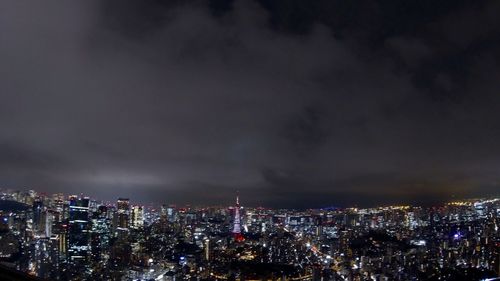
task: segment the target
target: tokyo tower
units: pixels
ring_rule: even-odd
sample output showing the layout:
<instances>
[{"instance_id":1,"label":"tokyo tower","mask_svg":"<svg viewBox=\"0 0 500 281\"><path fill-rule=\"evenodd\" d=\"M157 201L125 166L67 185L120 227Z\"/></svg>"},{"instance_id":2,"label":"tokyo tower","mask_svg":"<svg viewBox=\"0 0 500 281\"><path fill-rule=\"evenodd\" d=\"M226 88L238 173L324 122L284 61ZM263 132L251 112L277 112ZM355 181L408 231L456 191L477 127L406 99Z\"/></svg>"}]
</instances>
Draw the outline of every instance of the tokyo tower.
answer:
<instances>
[{"instance_id":1,"label":"tokyo tower","mask_svg":"<svg viewBox=\"0 0 500 281\"><path fill-rule=\"evenodd\" d=\"M236 206L234 210L234 216L233 231L232 231L235 241L240 242L244 241L244 238L241 232L241 222L240 211L239 196L237 196L236 199Z\"/></svg>"}]
</instances>

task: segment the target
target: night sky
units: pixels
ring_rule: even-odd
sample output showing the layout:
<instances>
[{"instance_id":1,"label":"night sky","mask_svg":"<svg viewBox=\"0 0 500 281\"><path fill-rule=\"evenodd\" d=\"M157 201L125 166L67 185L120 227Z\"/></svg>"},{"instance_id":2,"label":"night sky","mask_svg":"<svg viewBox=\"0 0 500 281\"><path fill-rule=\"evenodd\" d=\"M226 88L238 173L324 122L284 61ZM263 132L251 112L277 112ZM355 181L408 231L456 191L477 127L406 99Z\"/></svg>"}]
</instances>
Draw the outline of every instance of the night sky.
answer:
<instances>
[{"instance_id":1,"label":"night sky","mask_svg":"<svg viewBox=\"0 0 500 281\"><path fill-rule=\"evenodd\" d=\"M187 204L230 204L239 189L242 205L276 207L370 206L393 203L433 204L440 201L472 196L498 195L500 180L500 1L373 0L355 1L336 0L148 1L46 1L0 0L0 188L36 189L42 192L84 193L95 198L114 200L119 197L130 197L132 201Z\"/></svg>"}]
</instances>

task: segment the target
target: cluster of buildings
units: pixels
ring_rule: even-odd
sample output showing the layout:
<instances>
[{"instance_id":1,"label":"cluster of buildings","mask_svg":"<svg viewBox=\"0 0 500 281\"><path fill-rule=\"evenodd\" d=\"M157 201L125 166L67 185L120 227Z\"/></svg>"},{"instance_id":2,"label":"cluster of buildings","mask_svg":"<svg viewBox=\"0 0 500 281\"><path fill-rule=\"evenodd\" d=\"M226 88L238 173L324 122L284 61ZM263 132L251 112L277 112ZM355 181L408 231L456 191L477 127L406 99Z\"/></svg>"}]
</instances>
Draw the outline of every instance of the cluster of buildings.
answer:
<instances>
[{"instance_id":1,"label":"cluster of buildings","mask_svg":"<svg viewBox=\"0 0 500 281\"><path fill-rule=\"evenodd\" d=\"M163 205L157 208L131 204L130 199L120 198L115 202L101 202L83 196L45 195L32 191L1 190L0 195L0 262L16 269L47 280L371 280L481 280L500 276L500 199L481 199L453 202L437 207L392 206L363 209L354 208L297 210L241 207L238 198L234 206L194 208Z\"/></svg>"}]
</instances>

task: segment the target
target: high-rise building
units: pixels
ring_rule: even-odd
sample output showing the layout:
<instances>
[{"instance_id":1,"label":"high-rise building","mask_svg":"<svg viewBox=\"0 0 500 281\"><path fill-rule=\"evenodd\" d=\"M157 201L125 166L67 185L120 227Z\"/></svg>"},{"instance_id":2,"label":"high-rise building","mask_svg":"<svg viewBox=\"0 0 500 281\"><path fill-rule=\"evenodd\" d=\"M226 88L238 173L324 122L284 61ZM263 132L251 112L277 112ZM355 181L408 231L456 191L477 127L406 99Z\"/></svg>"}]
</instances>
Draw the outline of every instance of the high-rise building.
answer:
<instances>
[{"instance_id":1,"label":"high-rise building","mask_svg":"<svg viewBox=\"0 0 500 281\"><path fill-rule=\"evenodd\" d=\"M33 219L33 229L35 233L37 233L44 230L41 226L45 224L42 220L43 208L43 201L38 196L34 201L32 205Z\"/></svg>"},{"instance_id":2,"label":"high-rise building","mask_svg":"<svg viewBox=\"0 0 500 281\"><path fill-rule=\"evenodd\" d=\"M203 242L204 250L204 257L206 261L210 261L210 240L209 238L205 238Z\"/></svg>"},{"instance_id":3,"label":"high-rise building","mask_svg":"<svg viewBox=\"0 0 500 281\"><path fill-rule=\"evenodd\" d=\"M117 202L117 211L116 215L117 217L116 222L116 226L117 230L128 230L129 226L130 214L130 206L129 199L123 198L119 198Z\"/></svg>"},{"instance_id":4,"label":"high-rise building","mask_svg":"<svg viewBox=\"0 0 500 281\"><path fill-rule=\"evenodd\" d=\"M166 221L167 217L167 207L164 203L161 207L160 212L160 219L161 219Z\"/></svg>"},{"instance_id":5,"label":"high-rise building","mask_svg":"<svg viewBox=\"0 0 500 281\"><path fill-rule=\"evenodd\" d=\"M178 220L178 212L175 206L171 205L170 206L166 208L167 218L168 222L172 223L173 222L177 222Z\"/></svg>"},{"instance_id":6,"label":"high-rise building","mask_svg":"<svg viewBox=\"0 0 500 281\"><path fill-rule=\"evenodd\" d=\"M91 248L92 260L97 261L102 260L105 249L109 246L110 242L110 224L109 220L107 216L107 211L108 211L106 206L101 205L97 207L97 211L93 213L92 218Z\"/></svg>"},{"instance_id":7,"label":"high-rise building","mask_svg":"<svg viewBox=\"0 0 500 281\"><path fill-rule=\"evenodd\" d=\"M60 193L58 193L53 195L53 206L55 210L56 211L61 214L63 213L64 209L64 202L65 202L64 198L64 194ZM61 221L62 220L62 216L59 216L59 220L57 221Z\"/></svg>"},{"instance_id":8,"label":"high-rise building","mask_svg":"<svg viewBox=\"0 0 500 281\"><path fill-rule=\"evenodd\" d=\"M87 197L80 198L76 196L71 196L69 206L69 220L68 243L68 257L72 260L85 259L88 257L90 249L90 231L89 208L89 198Z\"/></svg>"},{"instance_id":9,"label":"high-rise building","mask_svg":"<svg viewBox=\"0 0 500 281\"><path fill-rule=\"evenodd\" d=\"M132 207L131 222L131 227L135 229L139 229L143 227L144 225L144 208L141 206L137 206L137 205Z\"/></svg>"},{"instance_id":10,"label":"high-rise building","mask_svg":"<svg viewBox=\"0 0 500 281\"><path fill-rule=\"evenodd\" d=\"M48 239L49 238L52 236L52 229L55 217L53 212L49 211L46 212L45 221L45 235Z\"/></svg>"}]
</instances>

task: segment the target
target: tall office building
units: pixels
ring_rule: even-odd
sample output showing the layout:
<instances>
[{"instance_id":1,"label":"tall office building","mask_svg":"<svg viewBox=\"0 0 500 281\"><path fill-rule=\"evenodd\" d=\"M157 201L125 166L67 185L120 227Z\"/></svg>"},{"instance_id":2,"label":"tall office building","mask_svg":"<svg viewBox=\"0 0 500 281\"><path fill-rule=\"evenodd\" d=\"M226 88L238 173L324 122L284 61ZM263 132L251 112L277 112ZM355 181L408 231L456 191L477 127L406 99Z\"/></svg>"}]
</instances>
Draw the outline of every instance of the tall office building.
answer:
<instances>
[{"instance_id":1,"label":"tall office building","mask_svg":"<svg viewBox=\"0 0 500 281\"><path fill-rule=\"evenodd\" d=\"M51 211L47 211L45 217L45 235L48 239L49 238L52 236L52 229L55 217L54 212Z\"/></svg>"},{"instance_id":2,"label":"tall office building","mask_svg":"<svg viewBox=\"0 0 500 281\"><path fill-rule=\"evenodd\" d=\"M139 229L143 227L144 225L144 208L141 206L137 206L137 205L132 207L131 220L131 227L135 229Z\"/></svg>"},{"instance_id":3,"label":"tall office building","mask_svg":"<svg viewBox=\"0 0 500 281\"><path fill-rule=\"evenodd\" d=\"M209 238L205 238L203 242L204 250L204 257L206 261L210 261L210 242Z\"/></svg>"},{"instance_id":4,"label":"tall office building","mask_svg":"<svg viewBox=\"0 0 500 281\"><path fill-rule=\"evenodd\" d=\"M45 224L44 223L42 219L43 211L43 202L41 198L37 197L34 201L32 205L33 219L33 231L36 233L43 231L45 230L41 227Z\"/></svg>"},{"instance_id":5,"label":"tall office building","mask_svg":"<svg viewBox=\"0 0 500 281\"><path fill-rule=\"evenodd\" d=\"M161 207L160 212L160 220L163 221L167 221L167 207L164 203Z\"/></svg>"},{"instance_id":6,"label":"tall office building","mask_svg":"<svg viewBox=\"0 0 500 281\"><path fill-rule=\"evenodd\" d=\"M69 202L69 220L68 243L68 257L72 260L88 259L90 248L90 230L89 207L89 198L87 197L80 198L76 196L71 196Z\"/></svg>"},{"instance_id":7,"label":"tall office building","mask_svg":"<svg viewBox=\"0 0 500 281\"><path fill-rule=\"evenodd\" d=\"M178 219L178 213L176 207L172 205L171 205L166 208L166 213L168 222L173 223L171 222L176 222Z\"/></svg>"},{"instance_id":8,"label":"tall office building","mask_svg":"<svg viewBox=\"0 0 500 281\"><path fill-rule=\"evenodd\" d=\"M54 208L57 212L61 213L63 212L64 204L65 201L64 194L60 193L56 193L58 194L54 194L52 199Z\"/></svg>"},{"instance_id":9,"label":"tall office building","mask_svg":"<svg viewBox=\"0 0 500 281\"><path fill-rule=\"evenodd\" d=\"M117 217L116 222L116 226L117 230L128 230L129 226L130 214L130 206L129 199L123 198L119 198L117 202L117 211L116 215Z\"/></svg>"},{"instance_id":10,"label":"tall office building","mask_svg":"<svg viewBox=\"0 0 500 281\"><path fill-rule=\"evenodd\" d=\"M109 247L111 237L110 236L110 222L107 216L108 208L102 205L97 207L97 211L92 213L92 221L91 244L91 250L92 260L97 261L102 260L106 248Z\"/></svg>"}]
</instances>

